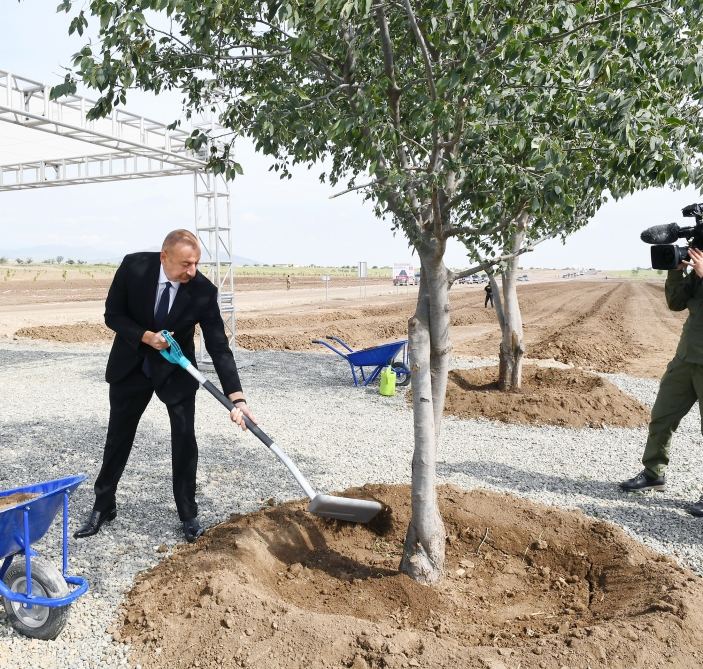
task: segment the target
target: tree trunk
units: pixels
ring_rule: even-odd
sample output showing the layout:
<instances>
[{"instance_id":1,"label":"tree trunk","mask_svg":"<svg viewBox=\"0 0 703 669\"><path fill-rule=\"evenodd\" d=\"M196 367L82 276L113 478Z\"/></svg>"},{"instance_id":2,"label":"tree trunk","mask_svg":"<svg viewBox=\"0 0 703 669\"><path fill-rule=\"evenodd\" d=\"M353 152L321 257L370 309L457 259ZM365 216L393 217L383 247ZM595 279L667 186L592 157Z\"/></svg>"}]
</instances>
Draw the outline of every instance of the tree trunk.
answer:
<instances>
[{"instance_id":1,"label":"tree trunk","mask_svg":"<svg viewBox=\"0 0 703 669\"><path fill-rule=\"evenodd\" d=\"M446 390L450 351L449 332L449 312L447 271L440 257L423 255L421 257L421 279L416 312L409 322L409 352L412 381L415 451L413 456L411 498L412 514L405 540L400 570L415 580L425 584L437 583L443 575L446 533L438 507L435 485L436 457Z\"/></svg>"},{"instance_id":2,"label":"tree trunk","mask_svg":"<svg viewBox=\"0 0 703 669\"><path fill-rule=\"evenodd\" d=\"M503 307L503 301L501 296L502 292L495 275L490 269L487 272L492 293L494 307L502 334L504 335L506 326L506 319ZM507 366L508 360L502 354L502 342L501 344L499 358L499 380L502 388L502 380L509 377ZM502 285L502 276L501 278L501 287Z\"/></svg>"},{"instance_id":3,"label":"tree trunk","mask_svg":"<svg viewBox=\"0 0 703 669\"><path fill-rule=\"evenodd\" d=\"M522 374L522 364L524 352L524 341L521 315L517 297L515 268L505 270L502 276L502 283L504 303L504 320L502 324L502 337L499 356L499 385L502 390L519 390L521 386Z\"/></svg>"},{"instance_id":4,"label":"tree trunk","mask_svg":"<svg viewBox=\"0 0 703 669\"><path fill-rule=\"evenodd\" d=\"M517 295L516 284L518 264L518 257L516 254L508 263L501 275L502 289L502 303L501 310L497 311L501 327L502 335L499 354L499 387L505 391L512 391L521 389L523 356L525 352L522 319ZM510 252L517 254L521 248L524 241L528 218L527 214L521 214L517 222L517 228L512 238Z\"/></svg>"}]
</instances>

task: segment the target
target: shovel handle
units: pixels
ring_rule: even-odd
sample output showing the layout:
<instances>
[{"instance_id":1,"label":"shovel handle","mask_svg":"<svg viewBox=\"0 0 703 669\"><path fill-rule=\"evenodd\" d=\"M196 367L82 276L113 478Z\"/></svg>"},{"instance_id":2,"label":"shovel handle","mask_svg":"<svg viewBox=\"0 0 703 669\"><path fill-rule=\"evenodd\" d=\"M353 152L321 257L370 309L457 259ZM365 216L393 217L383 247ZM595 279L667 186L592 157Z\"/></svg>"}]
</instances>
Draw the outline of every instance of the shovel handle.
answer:
<instances>
[{"instance_id":1,"label":"shovel handle","mask_svg":"<svg viewBox=\"0 0 703 669\"><path fill-rule=\"evenodd\" d=\"M231 412L235 408L235 404L210 381L208 380L201 385ZM246 427L265 445L269 447L274 443L272 439L247 416L243 413L243 417Z\"/></svg>"}]
</instances>

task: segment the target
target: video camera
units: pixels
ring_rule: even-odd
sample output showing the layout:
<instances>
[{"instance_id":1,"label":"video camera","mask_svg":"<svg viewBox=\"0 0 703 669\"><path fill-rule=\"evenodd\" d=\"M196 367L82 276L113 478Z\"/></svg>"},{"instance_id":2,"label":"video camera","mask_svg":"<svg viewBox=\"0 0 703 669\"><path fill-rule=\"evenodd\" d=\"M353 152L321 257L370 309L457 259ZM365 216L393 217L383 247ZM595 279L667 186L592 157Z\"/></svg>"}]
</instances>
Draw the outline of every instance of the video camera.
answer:
<instances>
[{"instance_id":1,"label":"video camera","mask_svg":"<svg viewBox=\"0 0 703 669\"><path fill-rule=\"evenodd\" d=\"M687 217L694 217L696 221L695 226L679 227L676 222L651 227L642 232L640 237L642 241L654 245L651 249L651 264L653 269L669 270L674 269L682 262L689 259L688 248L692 247L703 250L703 202L686 206L682 210L682 216ZM672 243L681 238L685 238L688 242L688 246L676 246Z\"/></svg>"}]
</instances>

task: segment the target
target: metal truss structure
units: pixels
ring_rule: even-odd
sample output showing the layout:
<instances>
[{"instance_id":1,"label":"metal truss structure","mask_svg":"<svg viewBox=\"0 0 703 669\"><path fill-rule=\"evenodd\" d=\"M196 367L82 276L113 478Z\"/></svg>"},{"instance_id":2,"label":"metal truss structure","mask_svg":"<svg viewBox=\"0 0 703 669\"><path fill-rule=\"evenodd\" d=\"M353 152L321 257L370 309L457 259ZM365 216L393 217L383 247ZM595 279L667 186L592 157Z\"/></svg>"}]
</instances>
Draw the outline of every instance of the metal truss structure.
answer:
<instances>
[{"instance_id":1,"label":"metal truss structure","mask_svg":"<svg viewBox=\"0 0 703 669\"><path fill-rule=\"evenodd\" d=\"M234 346L235 330L234 283L229 188L225 180L206 171L204 158L206 151L197 156L185 146L189 133L180 129L170 129L164 124L117 108L109 118L88 121L85 114L95 104L91 100L75 95L65 96L58 100L50 100L50 86L0 70L0 122L10 123L28 130L44 132L61 139L74 155L60 158L42 157L0 165L0 192L8 191L188 174L194 174L195 232L201 242L203 253L201 269L218 287L218 297L230 343ZM201 360L207 361L201 337Z\"/></svg>"},{"instance_id":2,"label":"metal truss structure","mask_svg":"<svg viewBox=\"0 0 703 669\"><path fill-rule=\"evenodd\" d=\"M230 211L230 194L227 182L221 177L202 170L194 171L195 226L202 250L200 269L218 288L219 305L228 337L233 345L235 337L234 271ZM200 357L201 361L208 361L201 336Z\"/></svg>"}]
</instances>

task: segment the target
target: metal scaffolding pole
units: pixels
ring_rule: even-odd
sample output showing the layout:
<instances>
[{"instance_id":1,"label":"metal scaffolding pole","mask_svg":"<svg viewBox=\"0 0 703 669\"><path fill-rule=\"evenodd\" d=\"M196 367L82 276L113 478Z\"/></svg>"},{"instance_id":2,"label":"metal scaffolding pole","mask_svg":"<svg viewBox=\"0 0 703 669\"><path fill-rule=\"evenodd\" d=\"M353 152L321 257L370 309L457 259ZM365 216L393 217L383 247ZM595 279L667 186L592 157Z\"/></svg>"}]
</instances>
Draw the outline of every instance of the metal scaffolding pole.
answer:
<instances>
[{"instance_id":1,"label":"metal scaffolding pole","mask_svg":"<svg viewBox=\"0 0 703 669\"><path fill-rule=\"evenodd\" d=\"M230 199L229 185L222 176L216 176L208 172L198 170L194 174L195 228L202 250L200 271L211 280L218 290L218 300L227 335L232 349L235 345L234 265L233 261L232 246ZM205 349L203 337L201 332L199 352L199 361L207 363L210 359Z\"/></svg>"}]
</instances>

